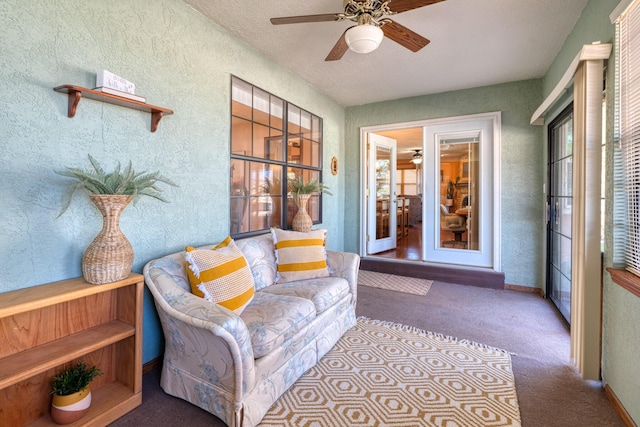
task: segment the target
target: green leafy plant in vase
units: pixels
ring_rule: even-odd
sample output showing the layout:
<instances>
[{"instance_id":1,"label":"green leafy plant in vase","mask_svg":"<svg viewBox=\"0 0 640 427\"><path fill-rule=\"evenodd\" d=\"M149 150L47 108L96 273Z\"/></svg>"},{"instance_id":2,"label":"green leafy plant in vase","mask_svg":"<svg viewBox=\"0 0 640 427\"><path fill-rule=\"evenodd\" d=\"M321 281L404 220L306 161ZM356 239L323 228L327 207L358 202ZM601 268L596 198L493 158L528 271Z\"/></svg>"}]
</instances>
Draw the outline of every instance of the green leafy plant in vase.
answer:
<instances>
[{"instance_id":1,"label":"green leafy plant in vase","mask_svg":"<svg viewBox=\"0 0 640 427\"><path fill-rule=\"evenodd\" d=\"M316 179L312 179L306 182L301 177L297 176L288 180L288 188L292 195L298 209L298 211L292 221L292 228L294 231L307 232L311 230L313 221L312 220L306 209L307 203L312 194L317 193L324 193L332 196L332 194L327 187Z\"/></svg>"},{"instance_id":2,"label":"green leafy plant in vase","mask_svg":"<svg viewBox=\"0 0 640 427\"><path fill-rule=\"evenodd\" d=\"M457 177L456 180L455 184L450 180L448 181L446 191L446 206L452 206L454 201L454 196L455 188L458 184L460 177Z\"/></svg>"},{"instance_id":3,"label":"green leafy plant in vase","mask_svg":"<svg viewBox=\"0 0 640 427\"><path fill-rule=\"evenodd\" d=\"M103 228L89 246L83 255L82 266L83 275L86 281L93 284L109 283L124 279L130 274L133 263L133 250L130 243L119 227L119 219L122 212L135 197L142 196L148 196L164 202L167 202L161 195L162 190L158 183L162 183L172 186L177 186L174 182L160 174L160 172L137 172L133 169L131 161L123 169L119 162L114 170L108 173L102 167L93 157L89 155L90 168L68 167L62 171L55 171L60 175L72 178L77 181L73 188L70 198L60 215L67 210L76 191L83 189L90 193L89 197L100 211L103 217Z\"/></svg>"},{"instance_id":4,"label":"green leafy plant in vase","mask_svg":"<svg viewBox=\"0 0 640 427\"><path fill-rule=\"evenodd\" d=\"M102 374L101 370L95 366L89 368L85 362L79 362L73 366L62 371L57 375L52 378L52 396L51 415L54 421L59 424L68 424L74 422L82 417L88 410L91 404L91 393L89 385L94 378Z\"/></svg>"}]
</instances>

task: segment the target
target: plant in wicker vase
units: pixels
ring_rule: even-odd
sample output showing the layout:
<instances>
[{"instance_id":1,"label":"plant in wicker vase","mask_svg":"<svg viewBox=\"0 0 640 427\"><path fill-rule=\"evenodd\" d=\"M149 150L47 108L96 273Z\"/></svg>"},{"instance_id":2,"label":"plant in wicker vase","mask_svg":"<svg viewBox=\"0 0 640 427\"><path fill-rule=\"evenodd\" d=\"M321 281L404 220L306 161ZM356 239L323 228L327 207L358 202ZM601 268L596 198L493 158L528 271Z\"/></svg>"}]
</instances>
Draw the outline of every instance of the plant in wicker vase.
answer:
<instances>
[{"instance_id":1,"label":"plant in wicker vase","mask_svg":"<svg viewBox=\"0 0 640 427\"><path fill-rule=\"evenodd\" d=\"M292 221L292 229L295 231L306 232L310 231L313 223L311 218L307 211L307 204L310 197L315 193L323 193L331 195L326 186L315 179L310 180L305 183L300 176L288 179L288 186L298 209Z\"/></svg>"},{"instance_id":2,"label":"plant in wicker vase","mask_svg":"<svg viewBox=\"0 0 640 427\"><path fill-rule=\"evenodd\" d=\"M91 404L91 393L89 385L94 378L102 374L101 370L95 366L89 368L83 361L73 366L62 371L57 375L52 378L52 396L51 415L53 420L59 424L69 424L81 418L88 410Z\"/></svg>"},{"instance_id":3,"label":"plant in wicker vase","mask_svg":"<svg viewBox=\"0 0 640 427\"><path fill-rule=\"evenodd\" d=\"M73 178L79 182L75 186L67 204L60 215L66 211L76 191L83 188L90 193L89 197L100 211L103 218L103 228L89 246L83 255L82 264L83 276L87 282L94 284L102 284L121 280L127 277L131 271L133 263L133 250L129 241L120 229L119 224L120 215L129 203L137 196L148 196L166 202L160 195L162 190L158 187L158 182L173 186L177 185L159 173L136 172L132 167L131 162L123 169L119 162L113 172L107 173L93 157L89 155L91 167L86 169L68 167L63 171L56 171L57 174Z\"/></svg>"}]
</instances>

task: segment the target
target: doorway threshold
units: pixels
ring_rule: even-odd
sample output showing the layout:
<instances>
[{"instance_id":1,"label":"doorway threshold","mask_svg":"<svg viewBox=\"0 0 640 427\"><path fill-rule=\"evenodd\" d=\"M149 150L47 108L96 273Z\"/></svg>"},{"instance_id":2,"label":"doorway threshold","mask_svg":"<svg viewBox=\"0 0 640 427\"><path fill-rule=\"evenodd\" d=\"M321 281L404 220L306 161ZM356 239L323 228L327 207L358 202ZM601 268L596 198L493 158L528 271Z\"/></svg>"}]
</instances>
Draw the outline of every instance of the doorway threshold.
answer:
<instances>
[{"instance_id":1,"label":"doorway threshold","mask_svg":"<svg viewBox=\"0 0 640 427\"><path fill-rule=\"evenodd\" d=\"M504 273L495 271L489 268L484 268L456 265L440 264L400 259L392 259L374 256L366 256L361 259L360 269L370 271L419 278L456 284L467 285L495 289L505 289L505 278Z\"/></svg>"}]
</instances>

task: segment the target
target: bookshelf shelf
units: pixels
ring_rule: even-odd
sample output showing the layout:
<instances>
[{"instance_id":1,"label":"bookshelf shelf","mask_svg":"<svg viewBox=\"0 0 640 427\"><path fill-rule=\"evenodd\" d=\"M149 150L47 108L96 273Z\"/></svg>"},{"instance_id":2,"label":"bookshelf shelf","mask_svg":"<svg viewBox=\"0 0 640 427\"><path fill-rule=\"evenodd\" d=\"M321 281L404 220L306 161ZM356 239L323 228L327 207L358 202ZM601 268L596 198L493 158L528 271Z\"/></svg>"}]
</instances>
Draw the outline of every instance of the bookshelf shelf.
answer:
<instances>
[{"instance_id":1,"label":"bookshelf shelf","mask_svg":"<svg viewBox=\"0 0 640 427\"><path fill-rule=\"evenodd\" d=\"M123 97L91 89L73 85L62 85L54 88L54 91L66 94L68 94L68 118L74 118L78 104L83 97L94 100L142 111L147 112L151 114L151 132L156 132L160 121L164 116L173 114L172 110L133 100Z\"/></svg>"}]
</instances>

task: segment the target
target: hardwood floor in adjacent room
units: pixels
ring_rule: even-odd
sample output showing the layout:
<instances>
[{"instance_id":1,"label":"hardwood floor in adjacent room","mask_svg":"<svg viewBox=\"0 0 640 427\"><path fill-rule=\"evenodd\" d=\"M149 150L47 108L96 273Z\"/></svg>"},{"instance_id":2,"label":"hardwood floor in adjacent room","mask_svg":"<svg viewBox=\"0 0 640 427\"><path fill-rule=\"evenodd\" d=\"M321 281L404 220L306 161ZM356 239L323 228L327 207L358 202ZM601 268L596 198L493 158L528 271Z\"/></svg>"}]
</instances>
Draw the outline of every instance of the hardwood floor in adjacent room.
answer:
<instances>
[{"instance_id":1,"label":"hardwood floor in adjacent room","mask_svg":"<svg viewBox=\"0 0 640 427\"><path fill-rule=\"evenodd\" d=\"M374 255L377 256L393 259L403 259L407 260L418 261L422 259L422 225L417 225L408 227L408 235L398 238L396 248L391 250ZM441 237L442 241L453 241L455 238L454 233L449 231L441 230Z\"/></svg>"},{"instance_id":2,"label":"hardwood floor in adjacent room","mask_svg":"<svg viewBox=\"0 0 640 427\"><path fill-rule=\"evenodd\" d=\"M391 250L376 254L376 256L380 256L385 258L398 259L402 259L418 261L422 259L422 227L418 225L416 226L410 226L408 229L408 235L402 237L397 240L396 248Z\"/></svg>"}]
</instances>

